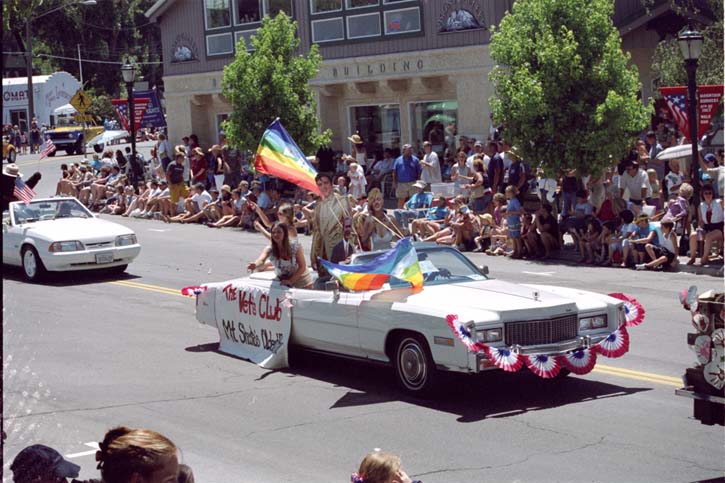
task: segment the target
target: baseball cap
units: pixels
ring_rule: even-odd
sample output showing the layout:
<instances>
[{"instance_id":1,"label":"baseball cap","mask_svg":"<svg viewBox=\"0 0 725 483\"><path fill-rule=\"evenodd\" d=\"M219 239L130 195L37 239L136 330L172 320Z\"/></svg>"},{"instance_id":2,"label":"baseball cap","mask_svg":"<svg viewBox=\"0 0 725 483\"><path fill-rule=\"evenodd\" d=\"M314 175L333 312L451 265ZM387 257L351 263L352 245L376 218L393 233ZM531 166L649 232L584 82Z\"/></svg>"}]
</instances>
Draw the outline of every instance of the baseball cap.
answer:
<instances>
[{"instance_id":1,"label":"baseball cap","mask_svg":"<svg viewBox=\"0 0 725 483\"><path fill-rule=\"evenodd\" d=\"M73 478L79 475L80 467L64 459L60 453L54 449L41 444L37 444L25 448L16 456L11 466L14 482L21 483L35 481L46 478L48 479L59 478Z\"/></svg>"},{"instance_id":2,"label":"baseball cap","mask_svg":"<svg viewBox=\"0 0 725 483\"><path fill-rule=\"evenodd\" d=\"M716 162L716 158L714 154L710 153L709 153L704 156L704 161L706 162L710 162L714 163Z\"/></svg>"}]
</instances>

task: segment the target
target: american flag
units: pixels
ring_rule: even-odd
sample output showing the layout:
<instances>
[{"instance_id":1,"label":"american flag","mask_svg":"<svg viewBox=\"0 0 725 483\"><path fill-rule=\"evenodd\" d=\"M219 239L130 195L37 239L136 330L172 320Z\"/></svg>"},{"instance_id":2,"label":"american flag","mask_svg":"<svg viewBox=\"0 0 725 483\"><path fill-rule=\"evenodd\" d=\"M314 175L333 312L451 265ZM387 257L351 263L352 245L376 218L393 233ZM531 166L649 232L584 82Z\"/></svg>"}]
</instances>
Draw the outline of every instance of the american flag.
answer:
<instances>
[{"instance_id":1,"label":"american flag","mask_svg":"<svg viewBox=\"0 0 725 483\"><path fill-rule=\"evenodd\" d=\"M20 176L16 177L14 189L13 193L15 197L22 201L27 205L35 196L35 192L28 186L24 183Z\"/></svg>"},{"instance_id":2,"label":"american flag","mask_svg":"<svg viewBox=\"0 0 725 483\"><path fill-rule=\"evenodd\" d=\"M676 121L681 133L689 137L689 125L688 121L686 95L684 91L682 92L675 92L667 93L663 92L663 96L666 102Z\"/></svg>"},{"instance_id":3,"label":"american flag","mask_svg":"<svg viewBox=\"0 0 725 483\"><path fill-rule=\"evenodd\" d=\"M40 160L41 158L41 160L56 150L56 147L50 138L48 138L41 152Z\"/></svg>"}]
</instances>

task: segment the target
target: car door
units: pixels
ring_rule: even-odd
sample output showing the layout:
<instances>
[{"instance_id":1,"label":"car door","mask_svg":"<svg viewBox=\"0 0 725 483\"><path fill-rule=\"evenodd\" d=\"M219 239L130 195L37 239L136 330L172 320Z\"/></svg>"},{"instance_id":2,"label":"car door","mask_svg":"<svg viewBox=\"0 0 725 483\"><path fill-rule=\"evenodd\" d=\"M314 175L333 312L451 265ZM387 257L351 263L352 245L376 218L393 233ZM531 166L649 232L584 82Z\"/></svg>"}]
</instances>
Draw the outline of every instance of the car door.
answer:
<instances>
[{"instance_id":1,"label":"car door","mask_svg":"<svg viewBox=\"0 0 725 483\"><path fill-rule=\"evenodd\" d=\"M362 293L335 292L331 291L300 289L292 289L293 304L292 313L292 342L313 349L359 357L362 356L359 340L358 327L358 309L363 298Z\"/></svg>"},{"instance_id":2,"label":"car door","mask_svg":"<svg viewBox=\"0 0 725 483\"><path fill-rule=\"evenodd\" d=\"M4 211L2 215L3 239L3 264L20 265L21 258L20 255L20 243L22 239L22 231L18 226L13 223L8 211Z\"/></svg>"}]
</instances>

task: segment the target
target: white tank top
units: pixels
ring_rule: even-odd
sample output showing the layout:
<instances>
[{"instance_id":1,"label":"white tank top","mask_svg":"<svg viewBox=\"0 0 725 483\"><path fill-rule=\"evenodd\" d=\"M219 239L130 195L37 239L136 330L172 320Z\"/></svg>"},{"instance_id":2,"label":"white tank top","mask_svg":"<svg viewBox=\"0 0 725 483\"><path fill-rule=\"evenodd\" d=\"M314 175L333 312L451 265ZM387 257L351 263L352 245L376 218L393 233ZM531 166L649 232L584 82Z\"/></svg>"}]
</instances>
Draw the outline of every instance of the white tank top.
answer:
<instances>
[{"instance_id":1,"label":"white tank top","mask_svg":"<svg viewBox=\"0 0 725 483\"><path fill-rule=\"evenodd\" d=\"M661 246L673 254L676 254L677 252L669 236L662 234L659 241Z\"/></svg>"},{"instance_id":2,"label":"white tank top","mask_svg":"<svg viewBox=\"0 0 725 483\"><path fill-rule=\"evenodd\" d=\"M724 219L723 214L723 209L717 201L713 199L709 205L703 202L700 203L700 207L702 219L705 224L711 223L712 224L718 223L722 223ZM707 212L709 207L712 211L711 218L709 222L707 219Z\"/></svg>"}]
</instances>

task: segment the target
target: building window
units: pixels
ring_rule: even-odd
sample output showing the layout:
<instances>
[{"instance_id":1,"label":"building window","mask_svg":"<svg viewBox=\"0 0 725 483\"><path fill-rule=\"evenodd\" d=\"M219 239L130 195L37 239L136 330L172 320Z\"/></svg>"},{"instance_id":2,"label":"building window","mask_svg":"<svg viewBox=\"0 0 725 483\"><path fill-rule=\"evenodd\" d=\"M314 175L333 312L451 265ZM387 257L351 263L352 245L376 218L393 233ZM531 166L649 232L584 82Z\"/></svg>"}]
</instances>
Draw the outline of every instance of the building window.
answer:
<instances>
[{"instance_id":1,"label":"building window","mask_svg":"<svg viewBox=\"0 0 725 483\"><path fill-rule=\"evenodd\" d=\"M259 22L261 19L261 5L259 0L236 0L236 15L235 24L243 24Z\"/></svg>"},{"instance_id":2,"label":"building window","mask_svg":"<svg viewBox=\"0 0 725 483\"><path fill-rule=\"evenodd\" d=\"M344 39L343 23L342 18L330 18L332 19L316 20L312 21L312 41L317 43L322 42L336 41Z\"/></svg>"},{"instance_id":3,"label":"building window","mask_svg":"<svg viewBox=\"0 0 725 483\"><path fill-rule=\"evenodd\" d=\"M227 27L231 25L230 20L230 8L229 0L204 0L205 17L206 27L207 29L211 29Z\"/></svg>"},{"instance_id":4,"label":"building window","mask_svg":"<svg viewBox=\"0 0 725 483\"><path fill-rule=\"evenodd\" d=\"M410 104L410 120L413 145L422 151L422 142L431 141L433 149L443 157L447 149L453 150L455 149L458 102L451 100L445 101L429 101Z\"/></svg>"},{"instance_id":5,"label":"building window","mask_svg":"<svg viewBox=\"0 0 725 483\"><path fill-rule=\"evenodd\" d=\"M241 38L244 38L247 51L253 51L254 49L251 43L251 37L257 33L257 29L253 29L255 30L239 31L235 32L235 48Z\"/></svg>"},{"instance_id":6,"label":"building window","mask_svg":"<svg viewBox=\"0 0 725 483\"><path fill-rule=\"evenodd\" d=\"M350 108L350 121L351 131L359 133L365 143L368 154L377 158L382 158L384 148L391 148L397 153L400 149L400 104L386 104L383 105L354 106Z\"/></svg>"},{"instance_id":7,"label":"building window","mask_svg":"<svg viewBox=\"0 0 725 483\"><path fill-rule=\"evenodd\" d=\"M393 10L384 12L385 18L385 31L386 35L392 35L413 32L417 32L421 30L420 13L419 7L414 7L405 9Z\"/></svg>"},{"instance_id":8,"label":"building window","mask_svg":"<svg viewBox=\"0 0 725 483\"><path fill-rule=\"evenodd\" d=\"M380 13L372 13L370 14L356 15L347 17L347 35L349 39L363 38L368 37L381 36Z\"/></svg>"},{"instance_id":9,"label":"building window","mask_svg":"<svg viewBox=\"0 0 725 483\"><path fill-rule=\"evenodd\" d=\"M206 39L207 49L207 55L213 55L232 54L234 50L232 32L228 33L212 35L207 35Z\"/></svg>"},{"instance_id":10,"label":"building window","mask_svg":"<svg viewBox=\"0 0 725 483\"><path fill-rule=\"evenodd\" d=\"M379 5L379 0L346 0L346 8L349 9L362 8L371 6L375 6Z\"/></svg>"},{"instance_id":11,"label":"building window","mask_svg":"<svg viewBox=\"0 0 725 483\"><path fill-rule=\"evenodd\" d=\"M292 0L265 0L265 15L268 15L274 17L280 12L285 12L288 16L292 16Z\"/></svg>"},{"instance_id":12,"label":"building window","mask_svg":"<svg viewBox=\"0 0 725 483\"><path fill-rule=\"evenodd\" d=\"M338 11L342 11L342 0L310 0L311 12L313 14L329 12Z\"/></svg>"}]
</instances>

